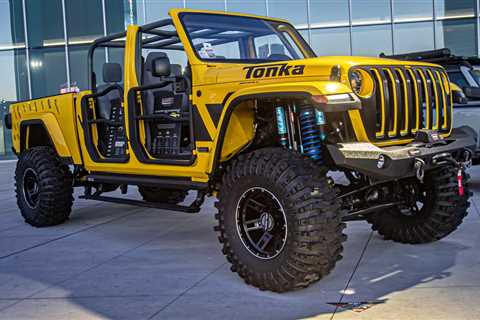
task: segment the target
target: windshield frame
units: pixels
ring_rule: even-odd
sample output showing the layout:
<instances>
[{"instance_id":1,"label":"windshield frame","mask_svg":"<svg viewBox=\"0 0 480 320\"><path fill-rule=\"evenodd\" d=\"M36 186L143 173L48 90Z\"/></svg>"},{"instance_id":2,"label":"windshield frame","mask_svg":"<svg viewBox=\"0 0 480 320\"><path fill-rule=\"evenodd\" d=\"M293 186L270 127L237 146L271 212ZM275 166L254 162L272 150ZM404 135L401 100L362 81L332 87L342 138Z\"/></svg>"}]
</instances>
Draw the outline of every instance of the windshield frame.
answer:
<instances>
[{"instance_id":1,"label":"windshield frame","mask_svg":"<svg viewBox=\"0 0 480 320\"><path fill-rule=\"evenodd\" d=\"M178 13L178 18L184 33L188 40L188 45L192 51L196 59L204 63L213 63L247 64L276 63L286 61L300 60L293 58L289 60L276 60L257 58L259 59L217 59L213 58L209 59L201 57L198 52L193 42L189 32L183 20L184 16L189 15L200 15L223 16L237 17L247 19L260 20L277 23L284 25L289 29L286 31L292 42L286 40L289 45L294 44L301 53L303 57L299 59L315 58L317 56L296 28L288 22L281 20L265 17L254 16L238 14L218 13L191 11L182 11ZM284 35L280 33L276 35L283 41ZM271 29L274 26L268 25Z\"/></svg>"}]
</instances>

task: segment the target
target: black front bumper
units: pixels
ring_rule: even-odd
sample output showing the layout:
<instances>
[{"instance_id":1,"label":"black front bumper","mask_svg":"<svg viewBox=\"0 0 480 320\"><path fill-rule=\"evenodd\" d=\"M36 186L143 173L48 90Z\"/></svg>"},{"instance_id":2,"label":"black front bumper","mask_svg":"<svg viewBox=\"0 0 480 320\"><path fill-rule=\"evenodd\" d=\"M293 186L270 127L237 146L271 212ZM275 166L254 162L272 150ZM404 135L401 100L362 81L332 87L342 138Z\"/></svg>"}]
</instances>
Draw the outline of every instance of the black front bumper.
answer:
<instances>
[{"instance_id":1,"label":"black front bumper","mask_svg":"<svg viewBox=\"0 0 480 320\"><path fill-rule=\"evenodd\" d=\"M445 139L446 144L438 144L431 146L421 145L413 143L408 145L387 147L380 148L370 143L342 143L335 145L327 145L328 150L335 166L357 171L366 175L375 177L379 179L394 179L417 175L417 170L414 164L419 161L424 163L424 171L435 168L440 164L435 161L435 159L445 155L451 155L452 158L462 161L464 156L465 150L474 151L476 145L475 136L471 131L460 128L454 129L449 137ZM379 163L380 158L384 159L382 167Z\"/></svg>"}]
</instances>

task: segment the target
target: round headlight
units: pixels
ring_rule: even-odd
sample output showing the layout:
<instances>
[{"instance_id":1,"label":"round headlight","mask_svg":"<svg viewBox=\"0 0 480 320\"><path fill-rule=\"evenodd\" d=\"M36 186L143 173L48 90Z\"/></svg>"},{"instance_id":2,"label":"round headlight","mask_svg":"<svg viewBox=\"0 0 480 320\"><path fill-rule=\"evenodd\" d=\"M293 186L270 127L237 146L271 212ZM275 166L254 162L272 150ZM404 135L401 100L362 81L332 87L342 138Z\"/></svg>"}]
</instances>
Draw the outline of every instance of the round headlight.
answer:
<instances>
[{"instance_id":1,"label":"round headlight","mask_svg":"<svg viewBox=\"0 0 480 320\"><path fill-rule=\"evenodd\" d=\"M363 98L369 98L373 94L374 88L374 82L370 74L366 71L362 69L358 69L351 72L350 77L350 83L352 91L359 96Z\"/></svg>"},{"instance_id":2,"label":"round headlight","mask_svg":"<svg viewBox=\"0 0 480 320\"><path fill-rule=\"evenodd\" d=\"M362 87L362 75L359 71L355 71L351 73L350 82L351 87L354 92L354 93L359 94L361 93Z\"/></svg>"}]
</instances>

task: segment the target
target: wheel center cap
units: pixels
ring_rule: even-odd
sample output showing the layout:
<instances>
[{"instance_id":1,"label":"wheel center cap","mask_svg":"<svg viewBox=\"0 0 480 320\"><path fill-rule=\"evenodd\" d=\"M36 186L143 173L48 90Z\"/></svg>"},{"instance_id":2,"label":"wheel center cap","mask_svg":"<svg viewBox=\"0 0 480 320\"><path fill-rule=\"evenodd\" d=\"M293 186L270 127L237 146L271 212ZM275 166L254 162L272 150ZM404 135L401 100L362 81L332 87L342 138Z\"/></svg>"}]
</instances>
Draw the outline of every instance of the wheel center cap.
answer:
<instances>
[{"instance_id":1,"label":"wheel center cap","mask_svg":"<svg viewBox=\"0 0 480 320\"><path fill-rule=\"evenodd\" d=\"M265 212L261 214L259 223L261 227L262 227L264 231L270 231L273 229L274 225L274 219L272 215L266 212Z\"/></svg>"}]
</instances>

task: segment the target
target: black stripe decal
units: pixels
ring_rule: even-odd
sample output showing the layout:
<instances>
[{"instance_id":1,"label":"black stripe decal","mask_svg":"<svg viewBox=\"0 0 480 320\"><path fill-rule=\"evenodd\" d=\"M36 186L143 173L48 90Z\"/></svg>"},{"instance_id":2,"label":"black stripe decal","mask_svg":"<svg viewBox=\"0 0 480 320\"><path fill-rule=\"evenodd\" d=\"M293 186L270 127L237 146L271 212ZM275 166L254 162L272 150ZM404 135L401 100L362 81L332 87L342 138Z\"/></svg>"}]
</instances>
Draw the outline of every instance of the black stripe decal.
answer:
<instances>
[{"instance_id":1,"label":"black stripe decal","mask_svg":"<svg viewBox=\"0 0 480 320\"><path fill-rule=\"evenodd\" d=\"M216 128L217 127L218 129L218 124L220 120L221 115L223 110L223 105L221 104L206 104L207 109Z\"/></svg>"},{"instance_id":2,"label":"black stripe decal","mask_svg":"<svg viewBox=\"0 0 480 320\"><path fill-rule=\"evenodd\" d=\"M200 114L196 105L194 105L192 109L193 113L193 122L195 141L212 141L212 139L209 134L204 122Z\"/></svg>"}]
</instances>

